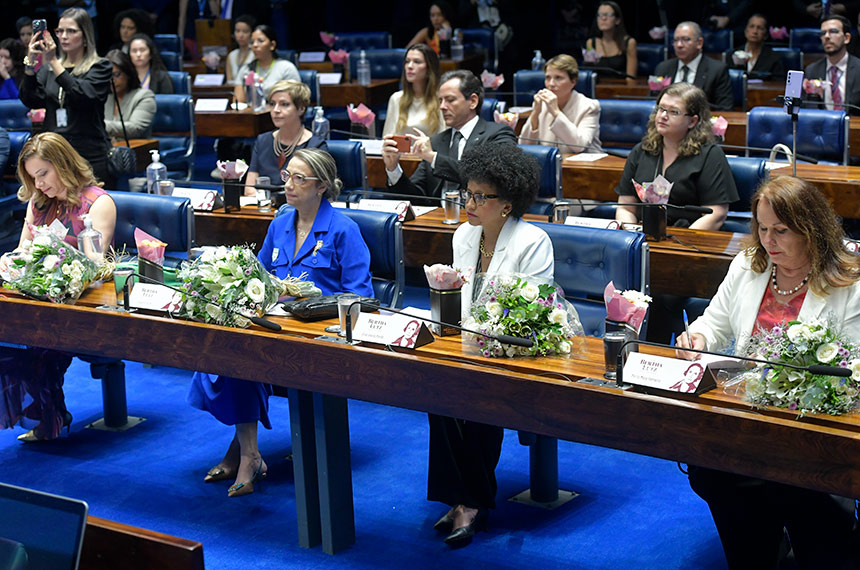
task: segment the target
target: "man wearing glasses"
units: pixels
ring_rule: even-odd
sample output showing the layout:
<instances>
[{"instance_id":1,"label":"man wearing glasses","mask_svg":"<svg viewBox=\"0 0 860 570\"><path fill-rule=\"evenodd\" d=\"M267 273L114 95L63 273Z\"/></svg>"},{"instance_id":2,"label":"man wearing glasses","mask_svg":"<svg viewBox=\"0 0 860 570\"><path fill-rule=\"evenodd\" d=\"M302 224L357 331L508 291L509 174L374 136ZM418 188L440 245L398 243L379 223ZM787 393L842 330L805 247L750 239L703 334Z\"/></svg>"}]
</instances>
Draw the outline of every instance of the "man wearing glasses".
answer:
<instances>
[{"instance_id":1,"label":"man wearing glasses","mask_svg":"<svg viewBox=\"0 0 860 570\"><path fill-rule=\"evenodd\" d=\"M700 26L696 22L681 22L675 29L673 44L676 57L663 61L656 67L655 75L672 77L672 83L688 82L700 88L705 92L711 110L731 110L733 106L732 88L726 65L714 59L704 56L703 51L704 40Z\"/></svg>"},{"instance_id":2,"label":"man wearing glasses","mask_svg":"<svg viewBox=\"0 0 860 570\"><path fill-rule=\"evenodd\" d=\"M409 135L411 142L411 152L424 159L410 178L405 177L399 163L400 153L397 149L397 142L391 134L385 138L382 151L389 186L392 192L420 196L440 197L445 190L459 190L463 185L460 180L459 161L464 151L483 144L516 144L516 136L509 126L485 121L479 116L484 94L481 80L468 70L455 70L442 75L439 89L440 107L447 129L431 138L416 128L416 135Z\"/></svg>"},{"instance_id":3,"label":"man wearing glasses","mask_svg":"<svg viewBox=\"0 0 860 570\"><path fill-rule=\"evenodd\" d=\"M860 77L860 59L848 53L847 47L851 40L850 21L842 15L834 15L821 22L820 29L821 41L826 57L809 65L804 72L807 80L817 79L829 82L819 91L824 95L814 94L809 95L810 100L824 101L825 108L835 110L845 110L851 115L860 115Z\"/></svg>"}]
</instances>

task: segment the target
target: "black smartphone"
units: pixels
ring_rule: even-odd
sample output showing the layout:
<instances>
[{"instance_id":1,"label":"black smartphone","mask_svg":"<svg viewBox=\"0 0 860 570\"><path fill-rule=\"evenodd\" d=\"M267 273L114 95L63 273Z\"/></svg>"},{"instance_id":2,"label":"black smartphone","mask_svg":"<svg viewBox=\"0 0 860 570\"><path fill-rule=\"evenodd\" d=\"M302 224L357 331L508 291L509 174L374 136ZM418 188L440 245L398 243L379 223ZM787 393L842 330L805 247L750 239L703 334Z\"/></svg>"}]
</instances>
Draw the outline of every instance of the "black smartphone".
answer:
<instances>
[{"instance_id":1,"label":"black smartphone","mask_svg":"<svg viewBox=\"0 0 860 570\"><path fill-rule=\"evenodd\" d=\"M47 23L45 19L37 19L32 22L33 34L35 36L39 36L39 34L47 30Z\"/></svg>"}]
</instances>

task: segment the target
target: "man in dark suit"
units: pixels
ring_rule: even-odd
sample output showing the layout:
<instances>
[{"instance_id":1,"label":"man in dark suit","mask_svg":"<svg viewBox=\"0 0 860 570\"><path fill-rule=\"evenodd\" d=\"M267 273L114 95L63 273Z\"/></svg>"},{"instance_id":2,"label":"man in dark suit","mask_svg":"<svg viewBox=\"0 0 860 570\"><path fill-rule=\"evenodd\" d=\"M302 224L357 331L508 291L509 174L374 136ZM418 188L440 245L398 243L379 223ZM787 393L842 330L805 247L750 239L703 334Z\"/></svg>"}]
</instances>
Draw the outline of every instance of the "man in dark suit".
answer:
<instances>
[{"instance_id":1,"label":"man in dark suit","mask_svg":"<svg viewBox=\"0 0 860 570\"><path fill-rule=\"evenodd\" d=\"M860 65L860 59L848 53L848 46L851 41L850 21L843 16L835 15L820 23L822 44L826 57L809 65L805 71L805 79L819 79L829 81L830 85L823 88L823 98L819 95L808 96L810 100L823 100L826 109L847 110L850 115L860 115Z\"/></svg>"},{"instance_id":2,"label":"man in dark suit","mask_svg":"<svg viewBox=\"0 0 860 570\"><path fill-rule=\"evenodd\" d=\"M423 159L419 166L410 178L405 177L399 164L400 153L392 136L386 137L382 150L389 186L392 192L420 196L442 197L443 191L447 189L458 190L462 185L459 169L459 159L465 150L484 144L516 144L516 136L509 126L484 121L478 114L482 106L484 92L480 79L468 70L454 70L442 75L439 89L440 107L447 129L431 138L416 128L417 136L413 137L412 152Z\"/></svg>"},{"instance_id":3,"label":"man in dark suit","mask_svg":"<svg viewBox=\"0 0 860 570\"><path fill-rule=\"evenodd\" d=\"M660 63L656 68L655 75L672 77L672 83L681 82L692 83L704 91L712 110L731 110L733 106L732 88L726 65L709 57L704 57L702 52L704 40L700 26L694 22L682 22L676 27L674 35L674 48L676 56Z\"/></svg>"}]
</instances>

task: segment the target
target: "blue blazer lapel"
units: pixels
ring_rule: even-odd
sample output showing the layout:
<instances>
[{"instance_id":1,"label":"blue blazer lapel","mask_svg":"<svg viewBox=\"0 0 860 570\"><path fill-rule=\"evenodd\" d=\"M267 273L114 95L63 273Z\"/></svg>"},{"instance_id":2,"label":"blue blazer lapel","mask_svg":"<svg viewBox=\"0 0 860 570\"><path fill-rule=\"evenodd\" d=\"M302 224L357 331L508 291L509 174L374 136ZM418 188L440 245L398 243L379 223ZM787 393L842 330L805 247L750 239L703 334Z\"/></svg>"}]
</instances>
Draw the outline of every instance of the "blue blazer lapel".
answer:
<instances>
[{"instance_id":1,"label":"blue blazer lapel","mask_svg":"<svg viewBox=\"0 0 860 570\"><path fill-rule=\"evenodd\" d=\"M294 265L299 262L304 258L314 252L318 240L324 239L328 232L331 221L333 207L326 198L323 198L313 224L311 231L302 244L292 263ZM288 230L295 234L295 229L294 225ZM295 239L293 243L295 247Z\"/></svg>"}]
</instances>

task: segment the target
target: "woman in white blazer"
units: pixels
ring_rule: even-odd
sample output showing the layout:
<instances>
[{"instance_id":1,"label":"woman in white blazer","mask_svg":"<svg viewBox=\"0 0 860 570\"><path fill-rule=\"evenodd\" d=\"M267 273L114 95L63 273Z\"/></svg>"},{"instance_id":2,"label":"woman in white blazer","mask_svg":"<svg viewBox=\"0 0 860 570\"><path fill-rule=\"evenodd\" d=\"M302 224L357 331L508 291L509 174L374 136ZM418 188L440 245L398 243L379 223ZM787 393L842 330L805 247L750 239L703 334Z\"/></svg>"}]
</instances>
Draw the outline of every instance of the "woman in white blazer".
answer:
<instances>
[{"instance_id":1,"label":"woman in white blazer","mask_svg":"<svg viewBox=\"0 0 860 570\"><path fill-rule=\"evenodd\" d=\"M599 133L600 105L598 101L585 96L575 90L579 70L576 60L567 54L561 54L547 61L544 67L545 79L545 88L538 91L534 97L533 109L520 134L520 144L532 144L555 145L563 153L599 152L601 148Z\"/></svg>"},{"instance_id":2,"label":"woman in white blazer","mask_svg":"<svg viewBox=\"0 0 860 570\"><path fill-rule=\"evenodd\" d=\"M736 352L743 354L753 332L793 320L832 319L847 337L860 341L860 258L845 248L843 231L828 201L809 182L783 175L764 184L753 197L751 231L747 249L734 259L727 275L704 315L689 326L691 339L682 333L678 346L712 350L726 349L734 340ZM838 496L690 465L689 470L690 487L709 504L730 568L776 568L785 527L789 535L794 555L800 567L855 568L860 563L855 532L854 499ZM680 351L679 356L695 358L695 353Z\"/></svg>"},{"instance_id":3,"label":"woman in white blazer","mask_svg":"<svg viewBox=\"0 0 860 570\"><path fill-rule=\"evenodd\" d=\"M454 266L467 273L473 268L476 272L500 274L520 273L552 279L554 268L553 248L546 232L520 219L537 195L540 170L536 161L513 144L487 145L465 152L461 160L462 178L467 181L467 189L462 191L468 222L456 230L453 238ZM496 481L494 472L500 456L503 436L503 428L459 419L430 415L428 499L443 502L451 507L436 523L433 528L446 534L445 542L454 548L470 543L476 531L486 528L487 509L495 507ZM467 316L471 306L473 289L470 281L462 289L462 316Z\"/></svg>"}]
</instances>

